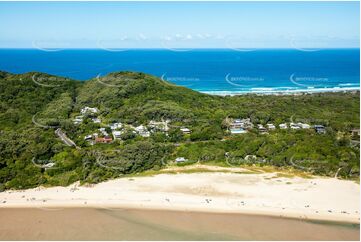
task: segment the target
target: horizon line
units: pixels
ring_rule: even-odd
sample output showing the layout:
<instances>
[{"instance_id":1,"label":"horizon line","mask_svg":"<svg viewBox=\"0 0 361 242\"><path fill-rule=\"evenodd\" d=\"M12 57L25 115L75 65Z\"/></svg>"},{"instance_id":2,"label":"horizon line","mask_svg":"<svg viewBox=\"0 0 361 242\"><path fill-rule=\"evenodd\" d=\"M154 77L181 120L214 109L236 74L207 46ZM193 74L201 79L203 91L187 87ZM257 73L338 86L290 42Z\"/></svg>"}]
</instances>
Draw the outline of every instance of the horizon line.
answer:
<instances>
[{"instance_id":1,"label":"horizon line","mask_svg":"<svg viewBox=\"0 0 361 242\"><path fill-rule=\"evenodd\" d=\"M256 47L258 48L248 47L236 47L232 48L220 47L210 47L204 48L200 47L194 48L195 47L179 48L154 48L150 47L132 48L124 48L120 47L114 48L110 48L113 50L122 50L126 51L133 50L170 50L168 51L175 50L190 50L188 51L197 50L233 50L237 51L237 49L241 50L246 49L251 51L254 50L266 50L273 49L296 50L301 49L310 50L315 49L319 50L336 49L360 49L360 45L359 47L301 47L297 48L287 47L268 47L264 48ZM103 48L91 47L83 47L85 48L79 47L72 47L70 48L43 48L46 50L99 50L110 51L108 50ZM35 50L44 51L43 49L27 47L0 47L0 50Z\"/></svg>"}]
</instances>

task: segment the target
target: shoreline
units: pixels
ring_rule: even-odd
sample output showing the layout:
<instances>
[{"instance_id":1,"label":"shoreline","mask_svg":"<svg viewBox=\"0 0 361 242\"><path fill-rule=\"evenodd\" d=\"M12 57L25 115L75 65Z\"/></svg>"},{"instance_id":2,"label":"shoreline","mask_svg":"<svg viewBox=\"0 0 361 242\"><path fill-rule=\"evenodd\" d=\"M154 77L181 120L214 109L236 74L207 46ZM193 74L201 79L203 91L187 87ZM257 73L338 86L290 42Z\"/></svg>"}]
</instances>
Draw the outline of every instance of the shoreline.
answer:
<instances>
[{"instance_id":1,"label":"shoreline","mask_svg":"<svg viewBox=\"0 0 361 242\"><path fill-rule=\"evenodd\" d=\"M245 214L198 212L188 211L184 212L165 210L136 209L116 210L111 210L87 208L72 208L52 211L36 209L0 209L0 220L3 225L3 232L0 236L1 240L99 240L121 240L184 241L214 240L223 241L237 240L236 241L250 240L261 241L267 240L290 241L321 241L326 240L359 241L360 228L358 224L287 218L261 215L249 215Z\"/></svg>"},{"instance_id":2,"label":"shoreline","mask_svg":"<svg viewBox=\"0 0 361 242\"><path fill-rule=\"evenodd\" d=\"M134 209L216 213L259 215L288 218L328 221L360 224L359 193L360 185L350 181L340 180L333 178L306 178L294 177L290 178L279 176L275 173L249 174L238 174L230 172L216 172L194 173L160 174L148 177L136 177L120 178L89 186L79 186L79 182L66 187L52 187L46 188L40 187L32 189L17 191L10 190L0 193L0 209L13 208L35 208L47 210L56 210L66 208L96 208L113 210Z\"/></svg>"},{"instance_id":3,"label":"shoreline","mask_svg":"<svg viewBox=\"0 0 361 242\"><path fill-rule=\"evenodd\" d=\"M277 88L257 88L261 90L259 90L249 91L251 90L245 91L211 91L193 90L204 94L219 96L230 96L253 95L260 95L258 96L267 95L283 96L298 95L307 95L325 93L355 93L359 91L360 91L360 87L352 87L346 88L338 87L336 88L325 88L305 89L283 90L277 90ZM265 89L263 90L260 89Z\"/></svg>"},{"instance_id":4,"label":"shoreline","mask_svg":"<svg viewBox=\"0 0 361 242\"><path fill-rule=\"evenodd\" d=\"M266 211L252 210L237 211L229 210L218 210L203 208L194 208L190 207L186 208L174 207L154 206L148 206L129 204L121 206L113 204L104 205L74 204L68 204L60 203L58 204L46 204L37 206L31 205L22 205L6 206L4 207L0 206L0 210L5 209L38 209L48 211L58 211L66 209L101 209L119 211L133 210L137 210L141 211L144 210L148 211L167 212L182 212L214 214L222 214L243 215L265 217L278 218L300 220L310 222L325 222L355 225L360 225L360 221L355 218L348 219L343 217L323 215L306 215L301 212L296 212L285 214L281 214L277 212Z\"/></svg>"}]
</instances>

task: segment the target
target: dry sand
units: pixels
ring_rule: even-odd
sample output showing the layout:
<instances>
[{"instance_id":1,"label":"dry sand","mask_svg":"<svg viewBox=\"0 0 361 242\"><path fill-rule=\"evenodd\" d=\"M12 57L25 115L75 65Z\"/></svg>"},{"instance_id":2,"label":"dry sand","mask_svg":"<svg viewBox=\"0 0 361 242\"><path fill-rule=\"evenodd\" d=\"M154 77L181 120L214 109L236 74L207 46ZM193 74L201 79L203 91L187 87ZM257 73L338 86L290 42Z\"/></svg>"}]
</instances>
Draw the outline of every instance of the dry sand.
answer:
<instances>
[{"instance_id":1,"label":"dry sand","mask_svg":"<svg viewBox=\"0 0 361 242\"><path fill-rule=\"evenodd\" d=\"M0 193L0 208L22 208L59 209L67 207L80 207L91 208L95 207L112 209L123 208L163 209L168 210L231 213L269 215L284 217L302 218L359 223L360 186L356 182L329 178L316 177L311 179L297 177L291 178L277 177L275 173L251 174L242 174L226 172L204 172L206 173L161 174L153 176L116 179L91 186L80 186L76 183L68 187L37 188L20 191L8 191ZM228 171L239 171L234 169Z\"/></svg>"}]
</instances>

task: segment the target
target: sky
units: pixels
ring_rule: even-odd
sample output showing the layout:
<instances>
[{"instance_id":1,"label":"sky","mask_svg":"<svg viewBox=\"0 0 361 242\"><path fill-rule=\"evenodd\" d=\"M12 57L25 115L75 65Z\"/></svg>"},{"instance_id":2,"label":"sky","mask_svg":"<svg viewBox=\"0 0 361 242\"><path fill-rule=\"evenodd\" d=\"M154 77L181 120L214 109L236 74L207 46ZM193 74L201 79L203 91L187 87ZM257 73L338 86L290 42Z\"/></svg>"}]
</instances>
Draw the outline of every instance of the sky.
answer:
<instances>
[{"instance_id":1,"label":"sky","mask_svg":"<svg viewBox=\"0 0 361 242\"><path fill-rule=\"evenodd\" d=\"M101 48L110 50L120 48L297 48L350 48L359 47L359 17L359 2L0 2L0 48Z\"/></svg>"}]
</instances>

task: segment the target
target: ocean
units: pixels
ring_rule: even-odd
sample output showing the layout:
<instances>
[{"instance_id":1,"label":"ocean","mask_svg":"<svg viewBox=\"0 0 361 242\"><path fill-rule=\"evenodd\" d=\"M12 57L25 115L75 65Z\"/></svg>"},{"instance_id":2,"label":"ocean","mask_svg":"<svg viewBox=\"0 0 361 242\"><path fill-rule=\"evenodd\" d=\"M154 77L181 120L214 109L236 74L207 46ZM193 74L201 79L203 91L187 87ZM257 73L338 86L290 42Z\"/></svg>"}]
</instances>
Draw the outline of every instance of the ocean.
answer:
<instances>
[{"instance_id":1,"label":"ocean","mask_svg":"<svg viewBox=\"0 0 361 242\"><path fill-rule=\"evenodd\" d=\"M118 49L71 49L63 50L41 49L0 49L0 70L16 73L35 71L58 75L84 81L100 75L102 76L114 71L132 71L143 72L157 76L166 81L198 91L211 94L220 94L265 93L320 92L327 91L360 90L360 49L315 49L311 50L289 49L270 49L248 50L244 51L235 49L200 49L192 50L181 49L177 50L155 49L122 50Z\"/></svg>"}]
</instances>

